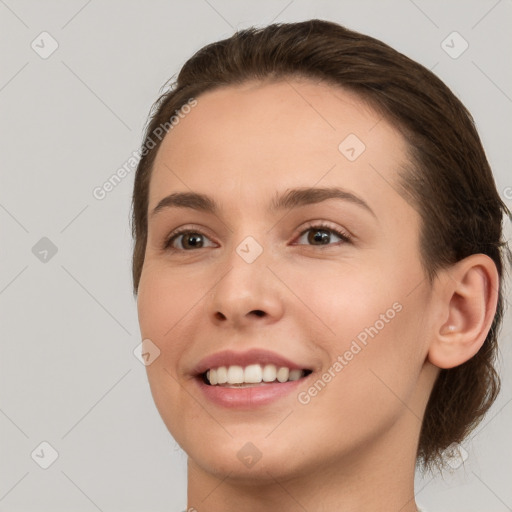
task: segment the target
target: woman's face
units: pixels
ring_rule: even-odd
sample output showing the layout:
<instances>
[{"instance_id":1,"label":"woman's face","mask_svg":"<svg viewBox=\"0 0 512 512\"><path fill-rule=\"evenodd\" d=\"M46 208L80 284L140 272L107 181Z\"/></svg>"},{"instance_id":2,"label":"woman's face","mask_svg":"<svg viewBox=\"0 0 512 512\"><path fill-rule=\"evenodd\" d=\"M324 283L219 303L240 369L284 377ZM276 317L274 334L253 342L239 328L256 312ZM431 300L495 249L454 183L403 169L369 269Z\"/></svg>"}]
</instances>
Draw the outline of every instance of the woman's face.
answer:
<instances>
[{"instance_id":1,"label":"woman's face","mask_svg":"<svg viewBox=\"0 0 512 512\"><path fill-rule=\"evenodd\" d=\"M161 355L146 367L152 394L163 421L199 472L251 479L286 478L366 460L366 456L415 455L418 432L434 376L431 365L426 362L434 301L419 259L419 215L398 192L398 173L407 162L405 141L396 130L352 93L315 82L293 80L270 84L253 83L222 88L199 96L196 104L165 137L154 164L149 193L148 238L138 297L138 311L142 337L157 345ZM308 371L298 380L270 383L257 380L287 379L286 369L272 373L273 366ZM209 373L212 380L230 378L231 385L208 385L201 373L223 366L227 369ZM236 383L242 377L256 382L243 387ZM155 207L171 193L175 195L154 213Z\"/></svg>"}]
</instances>

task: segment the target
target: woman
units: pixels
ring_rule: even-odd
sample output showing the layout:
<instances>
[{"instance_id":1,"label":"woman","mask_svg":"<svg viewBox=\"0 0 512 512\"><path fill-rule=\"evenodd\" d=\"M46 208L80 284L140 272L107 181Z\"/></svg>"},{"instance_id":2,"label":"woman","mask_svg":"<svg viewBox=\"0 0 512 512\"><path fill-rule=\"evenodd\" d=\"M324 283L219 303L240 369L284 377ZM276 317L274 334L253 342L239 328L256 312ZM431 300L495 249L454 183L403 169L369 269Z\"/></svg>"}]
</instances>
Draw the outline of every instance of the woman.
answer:
<instances>
[{"instance_id":1,"label":"woman","mask_svg":"<svg viewBox=\"0 0 512 512\"><path fill-rule=\"evenodd\" d=\"M185 63L174 85L156 101L147 129L133 191L133 274L142 338L160 353L147 367L152 394L164 423L188 456L188 508L197 511L266 510L415 512L414 475L416 464L428 468L441 463L443 452L463 440L482 418L499 392L499 379L493 366L503 308L502 214L510 213L500 198L470 114L442 82L428 70L379 41L327 21L313 20L240 31L230 38L206 46Z\"/></svg>"}]
</instances>

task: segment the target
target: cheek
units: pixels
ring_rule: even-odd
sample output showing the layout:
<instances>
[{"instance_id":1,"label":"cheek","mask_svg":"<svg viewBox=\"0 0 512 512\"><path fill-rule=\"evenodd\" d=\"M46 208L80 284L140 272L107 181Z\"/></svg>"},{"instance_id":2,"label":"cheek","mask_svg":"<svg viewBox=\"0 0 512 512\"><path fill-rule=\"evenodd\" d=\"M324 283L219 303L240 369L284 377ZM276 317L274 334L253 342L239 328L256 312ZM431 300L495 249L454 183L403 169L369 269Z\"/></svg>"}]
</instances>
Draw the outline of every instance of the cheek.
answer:
<instances>
[{"instance_id":1,"label":"cheek","mask_svg":"<svg viewBox=\"0 0 512 512\"><path fill-rule=\"evenodd\" d=\"M295 293L304 300L308 310L305 315L296 315L305 330L312 332L315 344L322 346L328 358L328 367L332 366L331 372L336 375L332 388L343 394L349 404L352 396L367 399L380 387L379 399L383 399L390 391L386 389L386 383L400 395L407 395L411 390L424 361L425 330L422 326L426 304L420 292L411 293L410 279L403 275L393 274L391 266L386 273L376 265L368 266L364 269L346 265L343 270L318 266L315 272L303 273L303 278L293 280ZM292 272L289 268L287 278L292 281ZM310 326L314 324L317 328L313 333Z\"/></svg>"},{"instance_id":2,"label":"cheek","mask_svg":"<svg viewBox=\"0 0 512 512\"><path fill-rule=\"evenodd\" d=\"M397 293L398 300L391 303L387 300L377 300L372 304L365 304L371 312L366 314L360 312L356 322L350 321L351 336L342 335L330 359L341 361L341 366L337 366L339 376L332 388L331 400L340 401L341 395L345 410L354 412L354 418L358 417L356 411L380 418L383 425L405 411L404 404L411 402L425 358L425 344L426 336L421 328L422 318L420 311L424 311L418 301ZM356 318L357 312L355 307L352 313L351 319ZM421 416L421 411L417 411L417 416Z\"/></svg>"},{"instance_id":3,"label":"cheek","mask_svg":"<svg viewBox=\"0 0 512 512\"><path fill-rule=\"evenodd\" d=\"M354 446L366 443L380 432L387 429L402 417L414 423L421 415L421 411L413 411L415 407L412 402L418 375L421 370L421 358L418 351L410 317L415 313L404 304L402 309L387 323L375 322L369 314L366 326L361 329L359 325L354 325L353 318L346 317L345 325L351 323L349 329L357 335L347 337L343 334L328 346L330 363L312 386L306 389L300 397L303 410L305 415L304 428L308 425L307 417L325 418L324 434L331 437L333 446L344 447L346 439L351 439ZM345 440L338 435L340 431L345 432ZM338 325L341 332L344 325L340 322ZM375 310L380 311L377 305Z\"/></svg>"},{"instance_id":4,"label":"cheek","mask_svg":"<svg viewBox=\"0 0 512 512\"><path fill-rule=\"evenodd\" d=\"M186 271L177 272L162 268L162 266L149 264L143 271L140 282L137 304L139 322L142 336L162 340L172 337L174 332L178 327L180 323L193 309L201 306L201 300L205 298L206 287L197 284L201 282L192 275L188 276Z\"/></svg>"},{"instance_id":5,"label":"cheek","mask_svg":"<svg viewBox=\"0 0 512 512\"><path fill-rule=\"evenodd\" d=\"M296 297L289 295L288 304L296 304L297 310L302 309L304 314L295 314L296 319L302 319L310 325L318 326L317 337L329 343L336 343L336 348L341 348L358 336L363 341L371 335L367 331L375 332L375 323L379 332L386 328L398 315L397 309L400 309L400 294L392 285L384 279L382 270L374 265L365 265L353 263L349 261L323 262L313 261L308 265L302 265L298 267L290 266L280 269L284 282L293 283L292 291Z\"/></svg>"},{"instance_id":6,"label":"cheek","mask_svg":"<svg viewBox=\"0 0 512 512\"><path fill-rule=\"evenodd\" d=\"M142 339L149 339L160 349L160 354L151 364L146 367L148 378L155 401L159 409L161 404L167 402L172 402L179 397L179 385L176 380L181 377L179 365L186 353L193 345L190 338L197 323L197 314L204 306L204 300L208 287L190 285L196 281L182 272L181 275L156 265L149 265L141 277L137 305L140 328Z\"/></svg>"},{"instance_id":7,"label":"cheek","mask_svg":"<svg viewBox=\"0 0 512 512\"><path fill-rule=\"evenodd\" d=\"M137 303L138 316L142 339L150 339L160 350L159 356L146 368L147 376L154 402L165 424L171 433L181 439L182 420L179 415L173 414L175 410L187 411L188 416L192 415L188 395L184 395L179 372L179 363L191 344L187 337L193 330L194 316L202 305L201 299L205 293L205 289L190 285L190 280L187 275L180 275L150 261L143 271L140 282Z\"/></svg>"}]
</instances>

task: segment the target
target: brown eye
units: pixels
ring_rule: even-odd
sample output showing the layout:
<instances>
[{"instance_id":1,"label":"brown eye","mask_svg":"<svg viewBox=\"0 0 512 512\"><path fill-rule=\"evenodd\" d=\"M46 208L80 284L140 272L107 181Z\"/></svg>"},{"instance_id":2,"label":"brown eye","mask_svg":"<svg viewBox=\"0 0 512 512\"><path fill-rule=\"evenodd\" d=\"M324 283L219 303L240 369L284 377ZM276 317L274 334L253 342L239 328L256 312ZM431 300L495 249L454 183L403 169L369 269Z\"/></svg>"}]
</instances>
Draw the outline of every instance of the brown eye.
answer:
<instances>
[{"instance_id":1,"label":"brown eye","mask_svg":"<svg viewBox=\"0 0 512 512\"><path fill-rule=\"evenodd\" d=\"M350 237L346 234L332 228L325 226L312 226L302 232L298 240L299 244L311 245L315 246L330 245L341 242L350 242ZM300 242L305 237L307 242Z\"/></svg>"},{"instance_id":2,"label":"brown eye","mask_svg":"<svg viewBox=\"0 0 512 512\"><path fill-rule=\"evenodd\" d=\"M327 230L321 229L310 229L308 236L308 242L314 245L320 244L322 245L329 244L330 240L330 234Z\"/></svg>"},{"instance_id":3,"label":"brown eye","mask_svg":"<svg viewBox=\"0 0 512 512\"><path fill-rule=\"evenodd\" d=\"M208 246L206 242L210 240L200 232L190 231L184 231L173 234L164 245L164 249L169 250L191 250L206 247ZM209 245L213 247L213 244Z\"/></svg>"},{"instance_id":4,"label":"brown eye","mask_svg":"<svg viewBox=\"0 0 512 512\"><path fill-rule=\"evenodd\" d=\"M201 234L197 233L188 233L180 236L182 236L182 246L186 249L202 247L203 245L203 238Z\"/></svg>"}]
</instances>

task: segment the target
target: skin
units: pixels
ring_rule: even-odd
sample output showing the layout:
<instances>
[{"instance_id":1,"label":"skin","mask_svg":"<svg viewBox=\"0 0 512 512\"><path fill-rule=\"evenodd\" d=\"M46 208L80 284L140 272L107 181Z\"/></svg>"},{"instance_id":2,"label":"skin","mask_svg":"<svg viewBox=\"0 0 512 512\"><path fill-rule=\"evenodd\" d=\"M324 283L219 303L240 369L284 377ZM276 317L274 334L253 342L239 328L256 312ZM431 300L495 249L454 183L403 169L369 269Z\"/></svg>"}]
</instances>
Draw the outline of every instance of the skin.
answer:
<instances>
[{"instance_id":1,"label":"skin","mask_svg":"<svg viewBox=\"0 0 512 512\"><path fill-rule=\"evenodd\" d=\"M476 353L485 339L496 308L498 277L493 261L483 255L474 255L441 272L430 287L419 259L420 216L398 192L398 170L408 163L407 146L399 132L353 93L309 80L294 79L271 83L253 82L221 88L197 97L198 104L165 138L157 154L149 190L149 212L169 193L194 191L210 195L221 207L216 215L188 208L169 208L149 217L147 246L138 297L138 311L142 337L151 339L162 353L146 370L157 409L170 432L188 455L188 506L200 512L281 510L415 512L413 485L417 444L425 407L439 369L457 366ZM298 390L305 391L346 351L360 332L371 326L397 302L402 308L306 406L298 401L296 392L253 411L228 410L205 399L191 376L191 370L203 357L225 349L266 348L312 367L316 372ZM334 199L277 212L268 211L269 199L290 188L310 187L342 187L365 200L376 216L350 201ZM344 242L331 232L329 245L316 244L303 234L310 220L352 234L351 242ZM183 249L183 236L174 241L174 252L162 249L166 238L180 226L204 233L203 248ZM339 143L352 133L365 143L366 150L352 163L338 149ZM250 265L237 254L236 247L251 235L264 250ZM261 459L248 469L236 455L250 440L261 453Z\"/></svg>"}]
</instances>

